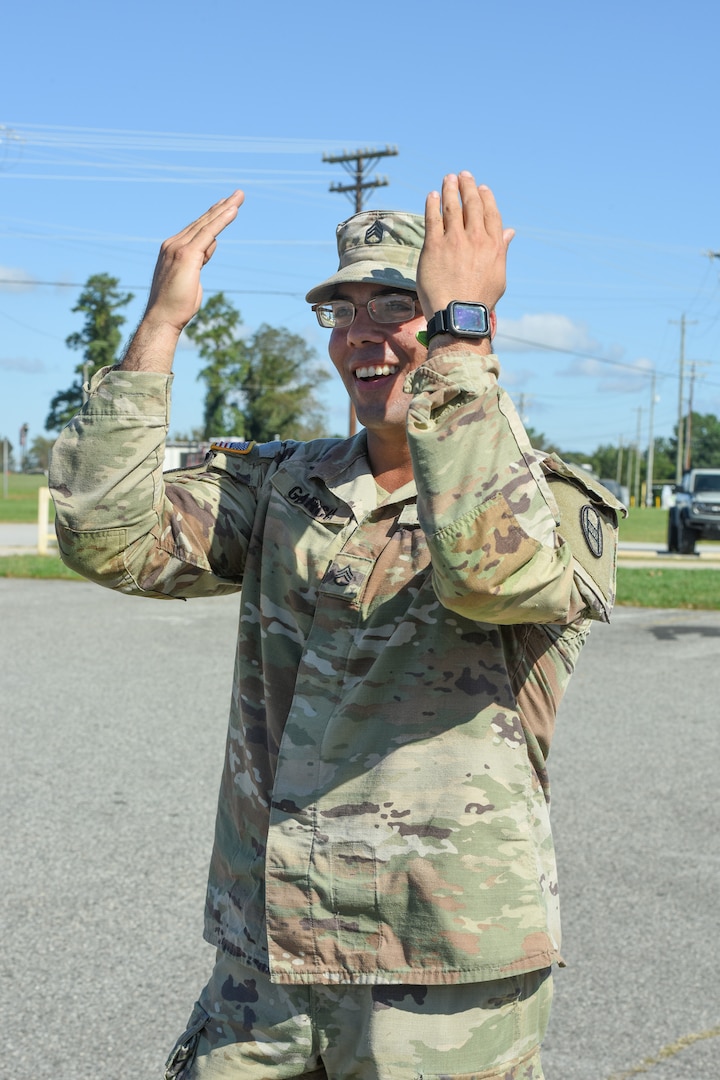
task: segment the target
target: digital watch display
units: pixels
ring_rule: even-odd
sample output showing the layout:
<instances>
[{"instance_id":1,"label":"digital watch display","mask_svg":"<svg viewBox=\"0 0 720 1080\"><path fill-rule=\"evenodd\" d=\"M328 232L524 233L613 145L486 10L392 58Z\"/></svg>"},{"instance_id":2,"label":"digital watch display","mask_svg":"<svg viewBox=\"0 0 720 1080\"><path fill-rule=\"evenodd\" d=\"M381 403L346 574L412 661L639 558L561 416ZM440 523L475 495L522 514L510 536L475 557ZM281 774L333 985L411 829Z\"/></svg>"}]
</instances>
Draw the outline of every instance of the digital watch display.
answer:
<instances>
[{"instance_id":1,"label":"digital watch display","mask_svg":"<svg viewBox=\"0 0 720 1080\"><path fill-rule=\"evenodd\" d=\"M479 303L452 301L445 309L435 313L428 323L427 334L427 341L438 334L447 333L460 338L473 339L490 337L490 321L488 309L485 305Z\"/></svg>"}]
</instances>

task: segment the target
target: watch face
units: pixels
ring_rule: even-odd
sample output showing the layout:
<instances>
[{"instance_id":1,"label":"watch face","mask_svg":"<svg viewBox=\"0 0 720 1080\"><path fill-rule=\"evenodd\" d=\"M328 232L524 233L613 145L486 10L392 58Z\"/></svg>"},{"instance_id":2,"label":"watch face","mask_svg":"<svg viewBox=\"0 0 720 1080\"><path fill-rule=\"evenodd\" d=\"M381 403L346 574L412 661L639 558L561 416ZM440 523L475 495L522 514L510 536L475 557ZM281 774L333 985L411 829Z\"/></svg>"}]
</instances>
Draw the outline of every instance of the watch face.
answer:
<instances>
[{"instance_id":1,"label":"watch face","mask_svg":"<svg viewBox=\"0 0 720 1080\"><path fill-rule=\"evenodd\" d=\"M453 302L450 306L452 310L451 315L453 326L459 332L470 335L487 336L489 329L488 313L484 305L458 302Z\"/></svg>"}]
</instances>

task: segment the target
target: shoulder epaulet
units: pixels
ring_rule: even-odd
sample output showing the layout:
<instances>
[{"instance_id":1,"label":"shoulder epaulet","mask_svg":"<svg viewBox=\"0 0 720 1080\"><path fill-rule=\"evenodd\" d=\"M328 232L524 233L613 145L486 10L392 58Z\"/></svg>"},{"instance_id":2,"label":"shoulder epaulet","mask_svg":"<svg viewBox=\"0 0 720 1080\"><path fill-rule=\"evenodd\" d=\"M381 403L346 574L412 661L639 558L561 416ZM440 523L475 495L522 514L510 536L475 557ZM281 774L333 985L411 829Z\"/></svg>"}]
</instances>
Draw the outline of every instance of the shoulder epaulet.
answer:
<instances>
[{"instance_id":1,"label":"shoulder epaulet","mask_svg":"<svg viewBox=\"0 0 720 1080\"><path fill-rule=\"evenodd\" d=\"M626 507L601 484L584 470L562 461L556 454L546 456L541 462L545 475L558 506L559 514L558 533L569 546L576 561L603 596L608 606L612 606L615 595L618 519L627 515Z\"/></svg>"}]
</instances>

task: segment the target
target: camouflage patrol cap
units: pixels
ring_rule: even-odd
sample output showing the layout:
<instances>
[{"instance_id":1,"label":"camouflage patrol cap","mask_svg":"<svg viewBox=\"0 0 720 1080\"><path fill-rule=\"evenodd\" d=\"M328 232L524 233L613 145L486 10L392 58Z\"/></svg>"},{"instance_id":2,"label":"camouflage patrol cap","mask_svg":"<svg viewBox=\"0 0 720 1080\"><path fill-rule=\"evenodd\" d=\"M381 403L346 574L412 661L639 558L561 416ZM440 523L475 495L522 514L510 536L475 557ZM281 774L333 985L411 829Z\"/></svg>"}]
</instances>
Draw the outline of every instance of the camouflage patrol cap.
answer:
<instances>
[{"instance_id":1,"label":"camouflage patrol cap","mask_svg":"<svg viewBox=\"0 0 720 1080\"><path fill-rule=\"evenodd\" d=\"M339 259L339 267L336 273L309 291L305 299L310 303L323 303L333 297L337 286L346 283L373 283L415 292L417 266L424 239L424 216L404 212L374 210L360 212L337 226L336 234Z\"/></svg>"}]
</instances>

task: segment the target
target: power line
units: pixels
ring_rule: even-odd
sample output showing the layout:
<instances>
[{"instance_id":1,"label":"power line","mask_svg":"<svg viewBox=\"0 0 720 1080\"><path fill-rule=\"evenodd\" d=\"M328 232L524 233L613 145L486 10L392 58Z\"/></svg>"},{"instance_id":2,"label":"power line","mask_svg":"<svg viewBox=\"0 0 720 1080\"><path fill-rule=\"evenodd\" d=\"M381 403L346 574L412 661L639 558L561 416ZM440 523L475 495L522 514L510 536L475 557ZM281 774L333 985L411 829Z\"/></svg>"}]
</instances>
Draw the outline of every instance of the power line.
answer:
<instances>
[{"instance_id":1,"label":"power line","mask_svg":"<svg viewBox=\"0 0 720 1080\"><path fill-rule=\"evenodd\" d=\"M341 140L306 138L286 138L270 136L245 136L218 134L212 135L204 134L63 126L49 126L21 123L0 124L0 132L12 132L15 141L26 146L114 151L152 150L156 152L175 152L268 154L296 154L315 155L329 144L340 149Z\"/></svg>"},{"instance_id":2,"label":"power line","mask_svg":"<svg viewBox=\"0 0 720 1080\"><path fill-rule=\"evenodd\" d=\"M72 288L86 288L87 282L82 283L53 281L42 281L23 279L6 279L0 278L0 285L14 285L20 288L27 289L37 286ZM262 289L223 289L221 290L210 290L234 294L273 295L300 298L304 298L305 292L298 292ZM150 282L146 282L142 285L122 284L123 289L149 290Z\"/></svg>"}]
</instances>

